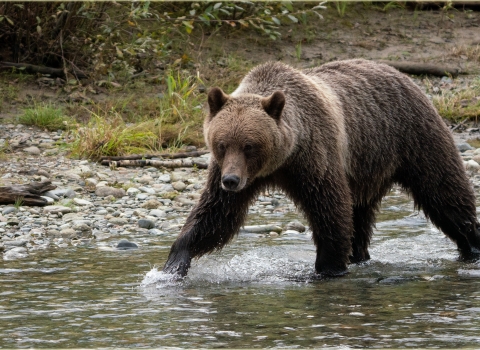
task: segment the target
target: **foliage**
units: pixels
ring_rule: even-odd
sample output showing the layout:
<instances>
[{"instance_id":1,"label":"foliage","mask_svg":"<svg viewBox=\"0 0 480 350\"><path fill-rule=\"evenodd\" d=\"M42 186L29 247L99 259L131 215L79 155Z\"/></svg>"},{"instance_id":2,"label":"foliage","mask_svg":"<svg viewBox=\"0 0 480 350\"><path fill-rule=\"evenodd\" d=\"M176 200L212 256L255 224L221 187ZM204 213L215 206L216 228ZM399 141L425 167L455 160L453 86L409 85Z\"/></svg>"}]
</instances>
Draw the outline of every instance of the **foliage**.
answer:
<instances>
[{"instance_id":1,"label":"foliage","mask_svg":"<svg viewBox=\"0 0 480 350\"><path fill-rule=\"evenodd\" d=\"M285 2L213 2L209 1L189 2L143 2L25 2L21 3L7 2L0 4L0 35L5 51L1 54L15 62L24 62L64 68L80 67L91 68L87 71L115 79L120 74L130 76L143 70L151 64L158 65L166 62L179 65L189 64L189 57L184 54L172 55L175 45L175 40L184 40L183 36L207 30L247 30L254 29L275 40L281 37L280 26L291 23L306 23L308 14L313 14L317 19L323 16L317 11L325 8L324 3L318 5L299 3Z\"/></svg>"}]
</instances>

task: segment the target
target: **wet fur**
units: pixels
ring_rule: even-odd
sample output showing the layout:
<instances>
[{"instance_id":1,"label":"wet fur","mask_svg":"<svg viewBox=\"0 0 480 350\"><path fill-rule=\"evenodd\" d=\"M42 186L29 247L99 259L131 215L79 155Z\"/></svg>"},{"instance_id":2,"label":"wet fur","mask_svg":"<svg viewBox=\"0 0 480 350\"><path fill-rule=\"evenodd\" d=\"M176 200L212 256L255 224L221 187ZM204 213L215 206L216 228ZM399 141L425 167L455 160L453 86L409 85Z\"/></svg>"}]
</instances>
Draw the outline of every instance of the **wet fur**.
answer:
<instances>
[{"instance_id":1,"label":"wet fur","mask_svg":"<svg viewBox=\"0 0 480 350\"><path fill-rule=\"evenodd\" d=\"M192 211L180 235L173 245L164 272L187 274L191 259L221 248L232 239L244 222L249 206L260 192L269 187L281 188L304 213L310 225L317 250L315 272L327 275L345 274L348 262L360 262L369 259L368 251L377 210L383 197L395 182L412 194L416 206L457 245L462 258L470 258L480 247L474 195L449 130L428 99L408 77L387 66L363 60L349 60L326 64L316 68L299 71L280 63L267 63L252 70L229 97L216 87L209 94L210 113L205 120L205 139L213 154L207 184L199 202ZM227 191L222 188L222 175L236 173L242 181L238 191ZM255 143L253 156L246 150L253 139Z\"/></svg>"}]
</instances>

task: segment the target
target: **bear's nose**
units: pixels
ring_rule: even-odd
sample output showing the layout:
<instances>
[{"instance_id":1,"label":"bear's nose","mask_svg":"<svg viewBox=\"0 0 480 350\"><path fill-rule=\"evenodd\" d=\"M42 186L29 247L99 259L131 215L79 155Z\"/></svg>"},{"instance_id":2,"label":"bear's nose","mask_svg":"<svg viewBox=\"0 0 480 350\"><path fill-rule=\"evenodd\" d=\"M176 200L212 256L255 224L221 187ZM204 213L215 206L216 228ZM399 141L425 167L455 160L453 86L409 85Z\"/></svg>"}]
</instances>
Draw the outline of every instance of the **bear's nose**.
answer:
<instances>
[{"instance_id":1,"label":"bear's nose","mask_svg":"<svg viewBox=\"0 0 480 350\"><path fill-rule=\"evenodd\" d=\"M230 190L235 190L237 187L240 181L240 179L238 176L234 175L226 175L222 177L222 183L225 189Z\"/></svg>"}]
</instances>

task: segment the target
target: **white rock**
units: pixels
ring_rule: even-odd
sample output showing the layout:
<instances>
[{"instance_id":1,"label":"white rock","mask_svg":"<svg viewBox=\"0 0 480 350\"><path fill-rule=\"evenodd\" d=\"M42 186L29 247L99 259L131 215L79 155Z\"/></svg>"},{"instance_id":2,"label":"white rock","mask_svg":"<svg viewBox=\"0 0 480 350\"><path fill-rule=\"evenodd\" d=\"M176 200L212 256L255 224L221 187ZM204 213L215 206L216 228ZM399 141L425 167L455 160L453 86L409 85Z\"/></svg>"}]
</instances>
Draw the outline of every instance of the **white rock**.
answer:
<instances>
[{"instance_id":1,"label":"white rock","mask_svg":"<svg viewBox=\"0 0 480 350\"><path fill-rule=\"evenodd\" d=\"M35 146L32 146L28 147L22 150L24 151L24 152L36 155L39 155L41 152L39 148Z\"/></svg>"},{"instance_id":2,"label":"white rock","mask_svg":"<svg viewBox=\"0 0 480 350\"><path fill-rule=\"evenodd\" d=\"M93 204L93 203L87 200L82 199L78 198L74 198L73 201L75 203L78 205L83 206L92 206Z\"/></svg>"},{"instance_id":3,"label":"white rock","mask_svg":"<svg viewBox=\"0 0 480 350\"><path fill-rule=\"evenodd\" d=\"M133 195L139 193L140 191L139 189L132 187L131 187L126 191L127 195Z\"/></svg>"},{"instance_id":4,"label":"white rock","mask_svg":"<svg viewBox=\"0 0 480 350\"><path fill-rule=\"evenodd\" d=\"M480 164L473 160L469 160L465 162L465 165L466 169L471 170L475 170L475 171L480 169Z\"/></svg>"},{"instance_id":5,"label":"white rock","mask_svg":"<svg viewBox=\"0 0 480 350\"><path fill-rule=\"evenodd\" d=\"M6 260L13 260L21 258L25 258L28 257L28 252L26 248L24 247L16 247L9 250L3 254L3 259Z\"/></svg>"},{"instance_id":6,"label":"white rock","mask_svg":"<svg viewBox=\"0 0 480 350\"><path fill-rule=\"evenodd\" d=\"M45 196L39 196L42 198L46 200L48 204L51 204L55 202L55 200L53 198Z\"/></svg>"}]
</instances>

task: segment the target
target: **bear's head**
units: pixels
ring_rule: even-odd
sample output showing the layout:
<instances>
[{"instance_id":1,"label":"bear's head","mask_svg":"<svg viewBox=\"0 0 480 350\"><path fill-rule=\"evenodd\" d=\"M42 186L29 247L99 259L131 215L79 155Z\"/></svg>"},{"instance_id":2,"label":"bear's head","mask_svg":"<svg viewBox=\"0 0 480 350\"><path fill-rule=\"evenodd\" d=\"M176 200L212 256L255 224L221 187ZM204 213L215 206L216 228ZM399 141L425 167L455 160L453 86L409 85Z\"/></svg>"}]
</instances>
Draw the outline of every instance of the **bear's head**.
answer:
<instances>
[{"instance_id":1,"label":"bear's head","mask_svg":"<svg viewBox=\"0 0 480 350\"><path fill-rule=\"evenodd\" d=\"M278 90L268 97L252 94L243 94L232 96L227 95L219 88L212 88L209 92L208 97L209 113L205 120L204 127L205 140L221 170L221 185L224 190L231 191L241 191L258 177L263 177L269 175L279 167L285 147L284 143L285 135L282 119L285 103L285 94Z\"/></svg>"}]
</instances>

